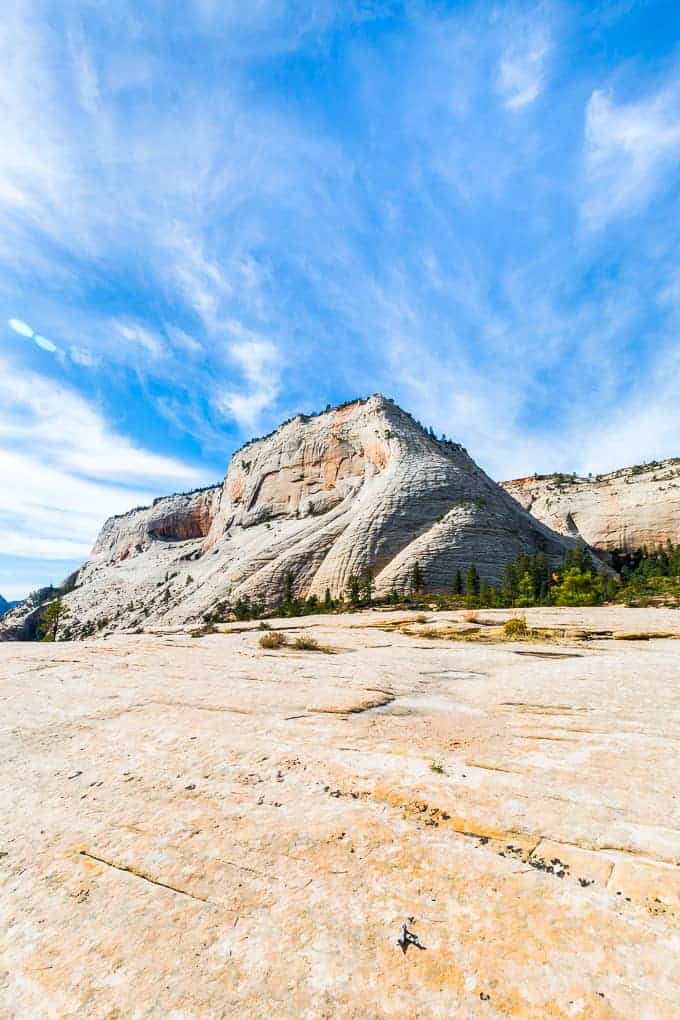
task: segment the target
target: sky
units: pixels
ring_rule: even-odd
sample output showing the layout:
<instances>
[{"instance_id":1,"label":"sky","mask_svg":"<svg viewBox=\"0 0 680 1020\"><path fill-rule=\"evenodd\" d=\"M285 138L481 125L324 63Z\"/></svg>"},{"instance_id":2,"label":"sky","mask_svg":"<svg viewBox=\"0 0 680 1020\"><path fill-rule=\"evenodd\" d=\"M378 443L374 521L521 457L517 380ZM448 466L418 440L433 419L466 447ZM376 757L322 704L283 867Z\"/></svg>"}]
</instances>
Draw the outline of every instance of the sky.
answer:
<instances>
[{"instance_id":1,"label":"sky","mask_svg":"<svg viewBox=\"0 0 680 1020\"><path fill-rule=\"evenodd\" d=\"M164 494L220 481L233 449L293 414L379 391L462 445L496 479L553 471L597 472L679 454L680 286L680 7L675 0L503 3L438 0L76 0L4 0L0 44L0 593L11 599L63 578L86 558L103 519Z\"/></svg>"}]
</instances>

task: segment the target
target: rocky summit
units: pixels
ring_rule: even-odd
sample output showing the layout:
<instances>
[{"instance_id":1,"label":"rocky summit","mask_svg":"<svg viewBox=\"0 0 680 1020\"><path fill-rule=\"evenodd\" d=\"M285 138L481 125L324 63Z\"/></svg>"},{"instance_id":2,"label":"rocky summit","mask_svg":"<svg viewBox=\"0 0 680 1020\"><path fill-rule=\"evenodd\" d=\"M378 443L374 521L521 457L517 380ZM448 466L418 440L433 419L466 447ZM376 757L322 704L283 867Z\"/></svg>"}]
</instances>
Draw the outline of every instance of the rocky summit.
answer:
<instances>
[{"instance_id":1,"label":"rocky summit","mask_svg":"<svg viewBox=\"0 0 680 1020\"><path fill-rule=\"evenodd\" d=\"M675 544L680 542L680 457L667 460L629 467L607 474L585 477L564 474L536 475L504 482L503 487L527 510L549 527L565 535L579 538L599 550L610 552L616 549L626 552L632 552L644 546L653 548L670 541Z\"/></svg>"},{"instance_id":2,"label":"rocky summit","mask_svg":"<svg viewBox=\"0 0 680 1020\"><path fill-rule=\"evenodd\" d=\"M550 560L558 560L575 540L561 536L533 517L478 467L460 444L437 439L392 401L378 394L310 416L298 415L268 436L250 442L233 455L223 485L169 497L106 522L86 563L73 580L67 600L74 628L105 624L109 629L137 628L151 623L182 624L247 596L271 607L290 585L295 596L338 596L346 590L350 577L372 571L377 595L406 590L417 562L428 591L450 590L455 572L474 564L481 578L497 583L505 563L524 553L544 552ZM15 611L4 622L5 637L21 636L26 617Z\"/></svg>"}]
</instances>

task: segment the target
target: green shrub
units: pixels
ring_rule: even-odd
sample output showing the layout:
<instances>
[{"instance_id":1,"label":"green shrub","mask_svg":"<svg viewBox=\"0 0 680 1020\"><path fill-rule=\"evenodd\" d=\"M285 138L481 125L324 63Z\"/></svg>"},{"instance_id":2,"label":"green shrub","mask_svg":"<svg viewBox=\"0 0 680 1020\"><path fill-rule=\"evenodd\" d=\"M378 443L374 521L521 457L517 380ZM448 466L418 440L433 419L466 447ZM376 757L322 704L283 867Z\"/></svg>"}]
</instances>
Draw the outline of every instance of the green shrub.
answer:
<instances>
[{"instance_id":1,"label":"green shrub","mask_svg":"<svg viewBox=\"0 0 680 1020\"><path fill-rule=\"evenodd\" d=\"M572 567L565 571L560 584L556 585L553 591L554 603L559 606L589 606L601 604L603 600L603 592L602 579L588 570L583 570L578 567Z\"/></svg>"}]
</instances>

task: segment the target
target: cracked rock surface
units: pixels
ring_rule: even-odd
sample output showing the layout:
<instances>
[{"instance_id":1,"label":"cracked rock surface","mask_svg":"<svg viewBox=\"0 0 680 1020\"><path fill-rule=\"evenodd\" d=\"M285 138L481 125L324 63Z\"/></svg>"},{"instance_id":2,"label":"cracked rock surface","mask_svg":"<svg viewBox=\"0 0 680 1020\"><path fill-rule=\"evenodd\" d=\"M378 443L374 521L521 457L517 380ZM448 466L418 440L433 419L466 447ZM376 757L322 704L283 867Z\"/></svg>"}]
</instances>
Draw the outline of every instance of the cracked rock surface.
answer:
<instances>
[{"instance_id":1,"label":"cracked rock surface","mask_svg":"<svg viewBox=\"0 0 680 1020\"><path fill-rule=\"evenodd\" d=\"M256 627L233 628L199 639L167 632L78 643L0 645L0 1015L4 1018L357 1018L555 1018L668 1020L680 1016L680 804L677 784L680 734L679 642L667 639L576 642L573 658L518 655L515 643L450 642L380 630L375 625L399 614L367 614L274 621L272 625L313 636L336 653L262 649ZM680 614L661 610L528 610L528 624L680 634ZM430 623L458 617L432 613Z\"/></svg>"}]
</instances>

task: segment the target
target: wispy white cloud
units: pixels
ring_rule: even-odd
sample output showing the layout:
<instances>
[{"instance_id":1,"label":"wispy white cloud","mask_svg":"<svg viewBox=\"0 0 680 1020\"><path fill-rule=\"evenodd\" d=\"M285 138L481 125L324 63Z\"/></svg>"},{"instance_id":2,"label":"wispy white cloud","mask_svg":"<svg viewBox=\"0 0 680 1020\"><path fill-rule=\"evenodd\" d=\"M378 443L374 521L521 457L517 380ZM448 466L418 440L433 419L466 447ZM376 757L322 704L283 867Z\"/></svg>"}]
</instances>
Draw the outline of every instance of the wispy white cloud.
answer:
<instances>
[{"instance_id":1,"label":"wispy white cloud","mask_svg":"<svg viewBox=\"0 0 680 1020\"><path fill-rule=\"evenodd\" d=\"M242 429L255 429L263 412L273 404L280 391L281 365L281 357L275 345L270 341L244 328L240 323L231 322L231 334L238 338L229 344L229 355L240 371L246 384L242 390L229 389L218 394L217 401L218 409L234 418Z\"/></svg>"},{"instance_id":2,"label":"wispy white cloud","mask_svg":"<svg viewBox=\"0 0 680 1020\"><path fill-rule=\"evenodd\" d=\"M200 471L180 461L151 453L112 431L95 408L74 391L42 376L18 370L4 358L0 363L0 395L2 399L3 415L0 421L0 441L6 446L39 451L44 459L66 470L97 478L128 483L143 481L193 483L200 477Z\"/></svg>"},{"instance_id":3,"label":"wispy white cloud","mask_svg":"<svg viewBox=\"0 0 680 1020\"><path fill-rule=\"evenodd\" d=\"M71 390L44 377L22 371L7 359L0 360L0 477L0 554L39 558L85 557L104 518L180 486L189 487L205 481L204 473L181 460L152 453L112 430L95 408Z\"/></svg>"},{"instance_id":4,"label":"wispy white cloud","mask_svg":"<svg viewBox=\"0 0 680 1020\"><path fill-rule=\"evenodd\" d=\"M612 217L637 211L647 203L662 185L669 171L675 170L680 152L680 82L674 81L659 90L636 101L617 104L611 93L598 89L591 94L586 110L584 159L585 163L585 191L582 210L585 219L591 227L601 227Z\"/></svg>"},{"instance_id":5,"label":"wispy white cloud","mask_svg":"<svg viewBox=\"0 0 680 1020\"><path fill-rule=\"evenodd\" d=\"M551 48L548 33L544 28L528 24L522 18L516 30L516 37L505 49L499 62L497 83L497 87L506 108L515 111L519 110L535 101L544 89L547 62Z\"/></svg>"},{"instance_id":6,"label":"wispy white cloud","mask_svg":"<svg viewBox=\"0 0 680 1020\"><path fill-rule=\"evenodd\" d=\"M74 363L83 367L94 368L100 364L100 359L96 356L87 348L73 345L69 349L69 356Z\"/></svg>"},{"instance_id":7,"label":"wispy white cloud","mask_svg":"<svg viewBox=\"0 0 680 1020\"><path fill-rule=\"evenodd\" d=\"M155 332L136 322L128 320L114 321L113 325L116 332L132 345L138 345L154 358L161 358L165 352L165 346L160 336Z\"/></svg>"}]
</instances>

